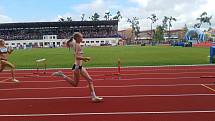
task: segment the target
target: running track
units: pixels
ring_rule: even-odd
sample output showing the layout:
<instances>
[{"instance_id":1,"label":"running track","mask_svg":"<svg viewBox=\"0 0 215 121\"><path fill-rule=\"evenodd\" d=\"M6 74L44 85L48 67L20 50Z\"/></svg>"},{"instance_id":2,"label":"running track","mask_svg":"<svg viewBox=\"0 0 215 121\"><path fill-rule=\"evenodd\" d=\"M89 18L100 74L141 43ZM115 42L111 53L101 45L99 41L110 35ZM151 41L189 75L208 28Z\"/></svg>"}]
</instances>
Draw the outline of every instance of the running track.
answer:
<instances>
[{"instance_id":1,"label":"running track","mask_svg":"<svg viewBox=\"0 0 215 121\"><path fill-rule=\"evenodd\" d=\"M21 82L17 84L9 81L10 73L6 71L1 73L0 74L0 121L96 121L94 120L101 121L211 121L215 119L215 66L205 65L207 66L189 66L167 67L138 67L122 68L120 79L119 81L117 75L110 75L116 73L116 68L106 68L88 69L89 73L93 77L97 95L104 97L104 102L98 103L92 103L89 97L89 93L86 81L81 79L79 87L72 87L65 81L60 78L50 76L55 70L48 70L46 74L42 74L36 75L34 70L20 70L16 71L17 79L21 81ZM64 73L71 75L71 70L65 69L61 69ZM209 78L199 78L201 77L211 77Z\"/></svg>"}]
</instances>

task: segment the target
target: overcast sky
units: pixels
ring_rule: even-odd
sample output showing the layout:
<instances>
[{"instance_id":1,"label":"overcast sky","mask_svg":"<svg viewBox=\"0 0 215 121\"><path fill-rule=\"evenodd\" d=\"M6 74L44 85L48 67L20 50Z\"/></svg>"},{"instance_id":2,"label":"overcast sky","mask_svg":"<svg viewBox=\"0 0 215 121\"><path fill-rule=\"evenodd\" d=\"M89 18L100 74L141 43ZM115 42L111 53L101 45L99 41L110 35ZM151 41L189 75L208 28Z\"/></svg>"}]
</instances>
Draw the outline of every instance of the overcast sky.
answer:
<instances>
[{"instance_id":1,"label":"overcast sky","mask_svg":"<svg viewBox=\"0 0 215 121\"><path fill-rule=\"evenodd\" d=\"M175 17L178 21L172 23L174 29L182 28L186 23L188 27L192 26L199 21L195 19L201 15L204 11L208 13L208 16L213 16L212 21L212 27L215 28L215 10L214 6L215 4L215 0L0 0L0 23L17 22L27 22L50 21L58 21L60 17L66 17L70 16L74 20L81 20L81 14L85 14L87 20L91 16L97 11L103 19L105 11L110 11L113 17L119 9L123 17L119 24L119 30L125 29L131 26L126 22L128 18L136 17L140 18L140 24L141 30L146 30L150 28L150 20L146 18L155 13L159 19L157 23L153 26L160 25L164 16L171 16ZM203 26L208 27L207 24Z\"/></svg>"}]
</instances>

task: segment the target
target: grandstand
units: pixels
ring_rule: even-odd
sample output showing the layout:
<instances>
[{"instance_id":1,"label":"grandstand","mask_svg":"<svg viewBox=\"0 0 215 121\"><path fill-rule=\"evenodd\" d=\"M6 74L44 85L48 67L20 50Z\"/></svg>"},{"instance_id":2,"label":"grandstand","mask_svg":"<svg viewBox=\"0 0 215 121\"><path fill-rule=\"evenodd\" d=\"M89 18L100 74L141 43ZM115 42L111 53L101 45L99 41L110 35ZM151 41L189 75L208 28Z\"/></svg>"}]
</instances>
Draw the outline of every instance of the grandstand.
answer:
<instances>
[{"instance_id":1,"label":"grandstand","mask_svg":"<svg viewBox=\"0 0 215 121\"><path fill-rule=\"evenodd\" d=\"M59 47L63 46L68 39L72 36L74 32L81 32L85 38L83 43L81 44L88 46L112 45L117 45L119 37L118 34L118 20L110 20L106 21L83 21L61 22L40 22L18 23L6 23L0 24L0 37L1 39L5 39L6 45L19 48L32 47Z\"/></svg>"}]
</instances>

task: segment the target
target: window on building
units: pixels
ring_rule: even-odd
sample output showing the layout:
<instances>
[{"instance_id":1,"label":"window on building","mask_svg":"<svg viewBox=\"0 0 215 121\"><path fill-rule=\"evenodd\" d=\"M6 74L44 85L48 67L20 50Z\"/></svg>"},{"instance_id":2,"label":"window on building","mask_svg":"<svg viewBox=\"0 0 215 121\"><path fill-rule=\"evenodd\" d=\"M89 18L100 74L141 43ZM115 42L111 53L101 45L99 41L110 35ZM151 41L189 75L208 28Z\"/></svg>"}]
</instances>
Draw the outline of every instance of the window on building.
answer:
<instances>
[{"instance_id":1,"label":"window on building","mask_svg":"<svg viewBox=\"0 0 215 121\"><path fill-rule=\"evenodd\" d=\"M46 45L48 45L48 42L43 43Z\"/></svg>"},{"instance_id":2,"label":"window on building","mask_svg":"<svg viewBox=\"0 0 215 121\"><path fill-rule=\"evenodd\" d=\"M39 46L43 46L43 42L38 43L41 45Z\"/></svg>"}]
</instances>

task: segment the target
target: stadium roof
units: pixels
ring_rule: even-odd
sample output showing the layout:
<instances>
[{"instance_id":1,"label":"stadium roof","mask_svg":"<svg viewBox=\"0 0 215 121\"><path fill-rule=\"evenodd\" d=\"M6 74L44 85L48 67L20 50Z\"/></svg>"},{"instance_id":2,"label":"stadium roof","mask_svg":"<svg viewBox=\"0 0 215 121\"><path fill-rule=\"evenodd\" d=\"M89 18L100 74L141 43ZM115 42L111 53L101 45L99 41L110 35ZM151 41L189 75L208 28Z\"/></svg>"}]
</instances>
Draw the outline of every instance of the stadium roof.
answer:
<instances>
[{"instance_id":1,"label":"stadium roof","mask_svg":"<svg viewBox=\"0 0 215 121\"><path fill-rule=\"evenodd\" d=\"M80 26L91 26L108 25L118 25L118 20L109 20L107 21L79 21L63 22L35 22L19 23L4 23L0 24L0 29L13 28L30 28L47 27L63 27Z\"/></svg>"}]
</instances>

